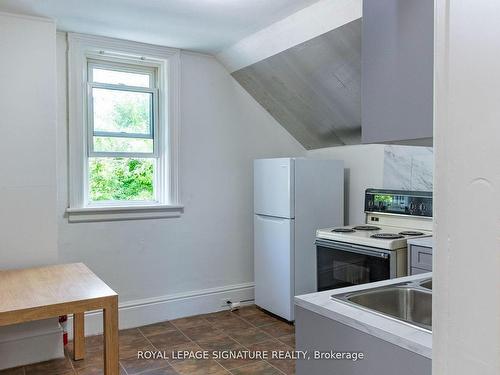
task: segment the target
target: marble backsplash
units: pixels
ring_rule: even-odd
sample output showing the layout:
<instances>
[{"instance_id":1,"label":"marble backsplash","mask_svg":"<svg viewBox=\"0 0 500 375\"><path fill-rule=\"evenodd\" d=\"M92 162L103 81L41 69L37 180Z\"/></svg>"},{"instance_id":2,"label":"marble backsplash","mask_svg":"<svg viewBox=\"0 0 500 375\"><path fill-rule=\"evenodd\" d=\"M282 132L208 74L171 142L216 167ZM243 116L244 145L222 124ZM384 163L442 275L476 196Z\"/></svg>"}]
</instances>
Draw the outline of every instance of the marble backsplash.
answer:
<instances>
[{"instance_id":1,"label":"marble backsplash","mask_svg":"<svg viewBox=\"0 0 500 375\"><path fill-rule=\"evenodd\" d=\"M429 147L401 146L389 145L384 148L384 167L383 184L384 188L389 189L432 191L433 187L433 167L434 161L433 148Z\"/></svg>"}]
</instances>

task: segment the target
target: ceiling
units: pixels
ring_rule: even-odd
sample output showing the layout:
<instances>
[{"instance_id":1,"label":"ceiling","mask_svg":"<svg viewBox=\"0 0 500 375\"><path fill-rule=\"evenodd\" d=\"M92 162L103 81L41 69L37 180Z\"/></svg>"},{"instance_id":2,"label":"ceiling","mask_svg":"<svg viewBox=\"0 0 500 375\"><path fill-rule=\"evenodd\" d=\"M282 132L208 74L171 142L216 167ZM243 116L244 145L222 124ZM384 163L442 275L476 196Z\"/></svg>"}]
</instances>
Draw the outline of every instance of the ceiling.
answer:
<instances>
[{"instance_id":1,"label":"ceiling","mask_svg":"<svg viewBox=\"0 0 500 375\"><path fill-rule=\"evenodd\" d=\"M232 73L233 77L293 136L307 149L314 149L326 147L361 143L361 18L310 40Z\"/></svg>"},{"instance_id":2,"label":"ceiling","mask_svg":"<svg viewBox=\"0 0 500 375\"><path fill-rule=\"evenodd\" d=\"M241 39L318 1L319 0L83 0L0 0L0 11L19 13L53 18L57 20L58 29L62 30L113 37L209 53L216 53L228 47Z\"/></svg>"}]
</instances>

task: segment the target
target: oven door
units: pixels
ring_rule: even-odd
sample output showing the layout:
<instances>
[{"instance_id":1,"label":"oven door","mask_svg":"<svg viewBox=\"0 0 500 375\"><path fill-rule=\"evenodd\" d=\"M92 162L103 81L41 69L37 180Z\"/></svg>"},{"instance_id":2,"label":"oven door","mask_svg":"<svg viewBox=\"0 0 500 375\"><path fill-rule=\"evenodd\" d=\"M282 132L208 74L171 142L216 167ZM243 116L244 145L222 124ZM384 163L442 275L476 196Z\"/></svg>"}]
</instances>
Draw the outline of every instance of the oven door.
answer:
<instances>
[{"instance_id":1,"label":"oven door","mask_svg":"<svg viewBox=\"0 0 500 375\"><path fill-rule=\"evenodd\" d=\"M317 286L319 291L345 287L389 279L394 276L391 273L394 267L391 267L391 252L386 250L372 248L325 240L316 239L317 255Z\"/></svg>"}]
</instances>

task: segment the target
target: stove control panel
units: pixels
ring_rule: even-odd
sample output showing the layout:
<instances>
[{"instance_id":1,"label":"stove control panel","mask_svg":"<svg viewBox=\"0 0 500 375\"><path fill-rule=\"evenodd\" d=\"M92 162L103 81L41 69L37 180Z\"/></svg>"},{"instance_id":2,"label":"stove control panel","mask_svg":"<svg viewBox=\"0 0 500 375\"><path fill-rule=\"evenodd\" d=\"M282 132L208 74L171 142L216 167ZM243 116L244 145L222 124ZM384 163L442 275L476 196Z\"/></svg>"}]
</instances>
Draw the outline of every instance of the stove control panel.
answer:
<instances>
[{"instance_id":1,"label":"stove control panel","mask_svg":"<svg viewBox=\"0 0 500 375\"><path fill-rule=\"evenodd\" d=\"M367 189L365 193L365 212L370 213L386 213L415 216L428 217L432 217L432 192L395 190L379 189Z\"/></svg>"}]
</instances>

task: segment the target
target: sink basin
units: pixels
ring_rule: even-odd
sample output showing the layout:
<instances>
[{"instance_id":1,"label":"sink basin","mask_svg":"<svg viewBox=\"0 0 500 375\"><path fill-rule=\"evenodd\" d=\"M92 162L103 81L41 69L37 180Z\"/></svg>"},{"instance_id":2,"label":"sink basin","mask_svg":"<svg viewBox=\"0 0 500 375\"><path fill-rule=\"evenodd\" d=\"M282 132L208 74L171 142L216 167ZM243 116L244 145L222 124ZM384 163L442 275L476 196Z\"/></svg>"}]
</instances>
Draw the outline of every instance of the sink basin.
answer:
<instances>
[{"instance_id":1,"label":"sink basin","mask_svg":"<svg viewBox=\"0 0 500 375\"><path fill-rule=\"evenodd\" d=\"M332 299L388 317L427 331L432 331L432 280L427 279L424 281L402 283L364 290L358 292L354 292L332 295ZM423 285L428 283L429 287Z\"/></svg>"},{"instance_id":2,"label":"sink basin","mask_svg":"<svg viewBox=\"0 0 500 375\"><path fill-rule=\"evenodd\" d=\"M430 279L425 281L424 281L420 283L420 286L427 289L432 290L432 279Z\"/></svg>"}]
</instances>

